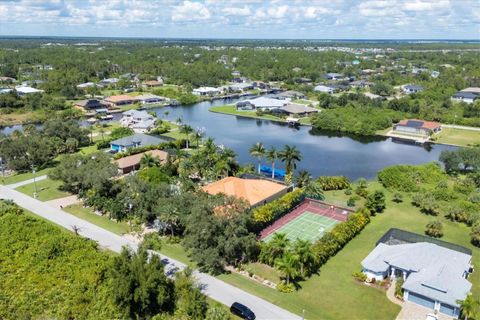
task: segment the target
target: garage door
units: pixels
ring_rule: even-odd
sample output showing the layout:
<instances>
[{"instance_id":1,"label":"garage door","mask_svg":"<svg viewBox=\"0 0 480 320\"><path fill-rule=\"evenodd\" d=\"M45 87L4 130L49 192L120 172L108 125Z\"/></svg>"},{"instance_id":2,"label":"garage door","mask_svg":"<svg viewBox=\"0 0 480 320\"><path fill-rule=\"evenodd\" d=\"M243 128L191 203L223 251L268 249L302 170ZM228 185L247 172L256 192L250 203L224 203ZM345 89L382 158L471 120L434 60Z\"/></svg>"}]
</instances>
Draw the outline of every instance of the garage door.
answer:
<instances>
[{"instance_id":1,"label":"garage door","mask_svg":"<svg viewBox=\"0 0 480 320\"><path fill-rule=\"evenodd\" d=\"M409 292L408 296L408 300L431 309L434 309L435 305L435 301L424 296Z\"/></svg>"},{"instance_id":2,"label":"garage door","mask_svg":"<svg viewBox=\"0 0 480 320\"><path fill-rule=\"evenodd\" d=\"M454 316L454 307L449 305L443 304L441 304L439 312L446 314L450 316Z\"/></svg>"}]
</instances>

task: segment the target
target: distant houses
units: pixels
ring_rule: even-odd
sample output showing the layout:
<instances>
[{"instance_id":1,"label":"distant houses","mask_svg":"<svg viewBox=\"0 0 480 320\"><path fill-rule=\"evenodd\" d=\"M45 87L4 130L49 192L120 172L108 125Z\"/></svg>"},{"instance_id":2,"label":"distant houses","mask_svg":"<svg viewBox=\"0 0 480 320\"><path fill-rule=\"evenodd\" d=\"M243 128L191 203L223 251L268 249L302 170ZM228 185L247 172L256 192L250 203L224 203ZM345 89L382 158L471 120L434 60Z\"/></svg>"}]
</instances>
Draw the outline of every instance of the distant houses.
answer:
<instances>
[{"instance_id":1,"label":"distant houses","mask_svg":"<svg viewBox=\"0 0 480 320\"><path fill-rule=\"evenodd\" d=\"M333 94L335 92L335 88L331 86L327 85L318 85L314 87L314 91L324 93Z\"/></svg>"},{"instance_id":2,"label":"distant houses","mask_svg":"<svg viewBox=\"0 0 480 320\"><path fill-rule=\"evenodd\" d=\"M415 94L423 91L425 89L421 86L415 85L410 84L402 86L402 89L405 94Z\"/></svg>"},{"instance_id":3,"label":"distant houses","mask_svg":"<svg viewBox=\"0 0 480 320\"><path fill-rule=\"evenodd\" d=\"M220 93L222 91L218 88L210 87L201 87L193 89L192 93L195 95L202 96L214 96Z\"/></svg>"},{"instance_id":4,"label":"distant houses","mask_svg":"<svg viewBox=\"0 0 480 320\"><path fill-rule=\"evenodd\" d=\"M251 99L240 101L236 103L236 109L239 110L271 110L276 109L282 107L289 102L286 100L282 100L273 98L265 97L258 97L260 98Z\"/></svg>"},{"instance_id":5,"label":"distant houses","mask_svg":"<svg viewBox=\"0 0 480 320\"><path fill-rule=\"evenodd\" d=\"M150 104L156 104L164 102L168 99L164 97L163 97L148 93L145 93L141 95L135 97L139 102L145 105Z\"/></svg>"},{"instance_id":6,"label":"distant houses","mask_svg":"<svg viewBox=\"0 0 480 320\"><path fill-rule=\"evenodd\" d=\"M119 106L133 104L137 102L139 102L138 98L132 96L126 95L114 95L104 99L104 103L109 105L113 107L117 107Z\"/></svg>"},{"instance_id":7,"label":"distant houses","mask_svg":"<svg viewBox=\"0 0 480 320\"><path fill-rule=\"evenodd\" d=\"M407 120L402 120L393 127L393 129L395 132L411 134L415 134L429 136L434 133L440 132L441 128L441 124L436 122L420 120L416 119L409 119Z\"/></svg>"},{"instance_id":8,"label":"distant houses","mask_svg":"<svg viewBox=\"0 0 480 320\"><path fill-rule=\"evenodd\" d=\"M150 80L143 82L143 86L149 88L151 88L163 86L163 81L162 79L158 79L156 80Z\"/></svg>"},{"instance_id":9,"label":"distant houses","mask_svg":"<svg viewBox=\"0 0 480 320\"><path fill-rule=\"evenodd\" d=\"M32 87L26 86L17 86L19 87L15 87L15 91L16 91L18 96L23 96L31 94L42 93L44 93L44 90L40 90Z\"/></svg>"},{"instance_id":10,"label":"distant houses","mask_svg":"<svg viewBox=\"0 0 480 320\"><path fill-rule=\"evenodd\" d=\"M94 111L100 109L104 109L106 106L100 101L96 99L88 99L86 100L82 100L75 103L74 106L75 107L83 111L87 112Z\"/></svg>"},{"instance_id":11,"label":"distant houses","mask_svg":"<svg viewBox=\"0 0 480 320\"><path fill-rule=\"evenodd\" d=\"M273 114L274 113L285 115L292 117L305 117L315 113L317 113L321 110L315 108L300 104L289 103L281 107L272 110Z\"/></svg>"},{"instance_id":12,"label":"distant houses","mask_svg":"<svg viewBox=\"0 0 480 320\"><path fill-rule=\"evenodd\" d=\"M452 100L458 102L464 102L470 104L474 102L478 99L480 98L480 88L476 87L469 87L458 92L452 96Z\"/></svg>"},{"instance_id":13,"label":"distant houses","mask_svg":"<svg viewBox=\"0 0 480 320\"><path fill-rule=\"evenodd\" d=\"M339 73L328 73L323 76L326 80L340 80L344 78L344 75Z\"/></svg>"},{"instance_id":14,"label":"distant houses","mask_svg":"<svg viewBox=\"0 0 480 320\"><path fill-rule=\"evenodd\" d=\"M155 127L156 118L152 115L145 111L131 110L122 113L123 116L120 121L120 124L125 127L131 128L134 132L139 133L144 133L149 131Z\"/></svg>"}]
</instances>

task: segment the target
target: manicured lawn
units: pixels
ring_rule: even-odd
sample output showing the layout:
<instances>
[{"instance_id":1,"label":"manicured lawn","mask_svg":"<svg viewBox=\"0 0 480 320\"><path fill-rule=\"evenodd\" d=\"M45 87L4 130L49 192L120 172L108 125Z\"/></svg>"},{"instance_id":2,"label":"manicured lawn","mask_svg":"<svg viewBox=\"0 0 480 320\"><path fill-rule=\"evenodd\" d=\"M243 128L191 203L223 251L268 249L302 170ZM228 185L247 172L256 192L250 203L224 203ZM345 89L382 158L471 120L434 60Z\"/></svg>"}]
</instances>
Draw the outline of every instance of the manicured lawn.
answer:
<instances>
[{"instance_id":1,"label":"manicured lawn","mask_svg":"<svg viewBox=\"0 0 480 320\"><path fill-rule=\"evenodd\" d=\"M2 177L0 178L0 182L1 184L6 185L20 182L31 179L33 178L33 174L30 170L30 172L22 173L6 177ZM38 177L47 174L53 168L47 168L36 172L35 176Z\"/></svg>"},{"instance_id":2,"label":"manicured lawn","mask_svg":"<svg viewBox=\"0 0 480 320\"><path fill-rule=\"evenodd\" d=\"M451 128L443 128L442 131L434 136L435 142L454 145L461 146L469 146L480 143L480 131L465 130L461 129Z\"/></svg>"},{"instance_id":3,"label":"manicured lawn","mask_svg":"<svg viewBox=\"0 0 480 320\"><path fill-rule=\"evenodd\" d=\"M105 229L117 234L121 235L129 232L130 228L126 222L117 222L110 219L106 216L100 216L94 213L92 209L88 207L83 208L82 204L76 204L69 206L65 207L64 210L80 218L97 225Z\"/></svg>"},{"instance_id":4,"label":"manicured lawn","mask_svg":"<svg viewBox=\"0 0 480 320\"><path fill-rule=\"evenodd\" d=\"M54 180L48 179L37 181L36 183L33 183L16 188L16 190L33 197L35 190L35 184L36 184L37 195L37 199L41 201L46 201L66 197L70 195L68 192L62 191L58 189L62 185L61 181Z\"/></svg>"},{"instance_id":5,"label":"manicured lawn","mask_svg":"<svg viewBox=\"0 0 480 320\"><path fill-rule=\"evenodd\" d=\"M195 267L195 263L189 258L186 251L182 246L181 244L175 243L169 243L165 240L162 240L162 248L159 252L171 258L179 261L193 268Z\"/></svg>"},{"instance_id":6,"label":"manicured lawn","mask_svg":"<svg viewBox=\"0 0 480 320\"><path fill-rule=\"evenodd\" d=\"M267 265L260 263L254 262L256 263L250 263L246 265L245 266L245 270L261 277L265 279L275 283L279 283L280 281L280 276L279 272L275 269Z\"/></svg>"}]
</instances>

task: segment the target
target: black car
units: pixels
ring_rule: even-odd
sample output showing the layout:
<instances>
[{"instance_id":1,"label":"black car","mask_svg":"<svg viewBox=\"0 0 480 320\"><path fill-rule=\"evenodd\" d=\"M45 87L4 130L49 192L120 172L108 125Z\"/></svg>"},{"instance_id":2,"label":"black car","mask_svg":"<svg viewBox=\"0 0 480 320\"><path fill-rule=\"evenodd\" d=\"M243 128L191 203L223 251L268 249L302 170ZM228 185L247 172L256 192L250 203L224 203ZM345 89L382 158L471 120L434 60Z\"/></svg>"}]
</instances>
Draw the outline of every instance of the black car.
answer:
<instances>
[{"instance_id":1,"label":"black car","mask_svg":"<svg viewBox=\"0 0 480 320\"><path fill-rule=\"evenodd\" d=\"M234 314L244 319L248 320L252 320L256 319L256 317L252 310L251 310L247 307L237 302L234 302L230 308L230 311Z\"/></svg>"}]
</instances>

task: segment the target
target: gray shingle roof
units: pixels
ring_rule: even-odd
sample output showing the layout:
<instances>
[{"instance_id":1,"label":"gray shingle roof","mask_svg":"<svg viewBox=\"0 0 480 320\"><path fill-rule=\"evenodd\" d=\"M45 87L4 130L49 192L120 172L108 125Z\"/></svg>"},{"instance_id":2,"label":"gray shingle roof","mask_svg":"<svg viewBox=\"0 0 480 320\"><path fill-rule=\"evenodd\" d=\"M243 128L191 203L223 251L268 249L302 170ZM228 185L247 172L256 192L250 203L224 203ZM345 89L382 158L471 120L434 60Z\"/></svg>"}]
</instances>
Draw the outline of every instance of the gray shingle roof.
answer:
<instances>
[{"instance_id":1,"label":"gray shingle roof","mask_svg":"<svg viewBox=\"0 0 480 320\"><path fill-rule=\"evenodd\" d=\"M362 266L366 269L377 272L386 272L390 266L411 272L403 286L404 289L411 291L450 305L458 306L457 300L464 300L472 286L470 282L464 278L464 274L469 270L470 266L471 255L466 254L430 243L424 242L394 245L388 245L381 243L362 261Z\"/></svg>"},{"instance_id":2,"label":"gray shingle roof","mask_svg":"<svg viewBox=\"0 0 480 320\"><path fill-rule=\"evenodd\" d=\"M168 139L140 133L136 133L136 134L115 140L111 142L111 145L118 145L123 147L127 147L127 148L134 145L137 146L144 146L157 145L169 141Z\"/></svg>"}]
</instances>

